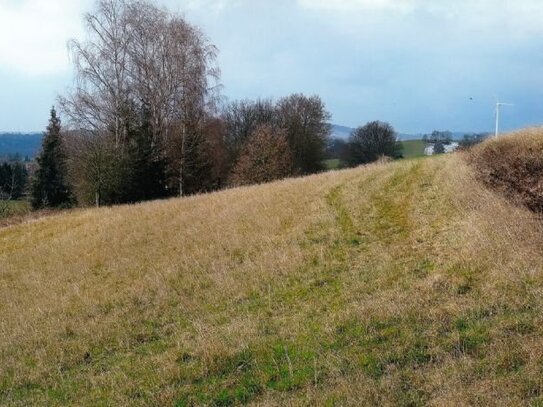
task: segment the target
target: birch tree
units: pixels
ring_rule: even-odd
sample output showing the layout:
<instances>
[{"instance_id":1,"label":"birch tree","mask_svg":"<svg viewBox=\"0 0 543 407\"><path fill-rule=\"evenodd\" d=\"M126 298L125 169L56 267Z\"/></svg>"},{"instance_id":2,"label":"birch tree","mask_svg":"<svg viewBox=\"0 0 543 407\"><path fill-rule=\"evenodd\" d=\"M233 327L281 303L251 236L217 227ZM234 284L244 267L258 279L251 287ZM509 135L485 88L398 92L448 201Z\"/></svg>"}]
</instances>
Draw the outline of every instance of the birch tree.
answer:
<instances>
[{"instance_id":1,"label":"birch tree","mask_svg":"<svg viewBox=\"0 0 543 407\"><path fill-rule=\"evenodd\" d=\"M87 37L85 41L70 40L69 47L76 73L75 85L68 95L59 99L72 128L85 130L82 134L86 137L111 137L115 156L124 156L131 137L130 129L141 128L141 120L150 122L149 131L153 153L149 157L158 161L167 160L171 181L170 190L183 195L185 179L198 152L203 127L214 106L218 89L219 71L216 65L217 50L199 29L180 16L157 7L146 1L130 0L99 0L94 12L85 15ZM134 112L146 112L146 118L137 117Z\"/></svg>"}]
</instances>

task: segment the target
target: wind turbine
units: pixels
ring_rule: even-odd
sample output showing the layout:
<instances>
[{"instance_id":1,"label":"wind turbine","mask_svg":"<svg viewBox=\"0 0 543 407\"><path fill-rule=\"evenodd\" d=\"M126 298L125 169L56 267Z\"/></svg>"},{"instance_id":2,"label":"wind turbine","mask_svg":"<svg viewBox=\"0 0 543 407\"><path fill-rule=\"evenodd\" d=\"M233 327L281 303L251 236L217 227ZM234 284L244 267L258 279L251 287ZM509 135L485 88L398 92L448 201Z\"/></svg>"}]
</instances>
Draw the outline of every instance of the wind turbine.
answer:
<instances>
[{"instance_id":1,"label":"wind turbine","mask_svg":"<svg viewBox=\"0 0 543 407\"><path fill-rule=\"evenodd\" d=\"M500 110L501 106L514 106L513 104L496 101L496 122L495 133L495 137L498 138L499 132L499 122Z\"/></svg>"}]
</instances>

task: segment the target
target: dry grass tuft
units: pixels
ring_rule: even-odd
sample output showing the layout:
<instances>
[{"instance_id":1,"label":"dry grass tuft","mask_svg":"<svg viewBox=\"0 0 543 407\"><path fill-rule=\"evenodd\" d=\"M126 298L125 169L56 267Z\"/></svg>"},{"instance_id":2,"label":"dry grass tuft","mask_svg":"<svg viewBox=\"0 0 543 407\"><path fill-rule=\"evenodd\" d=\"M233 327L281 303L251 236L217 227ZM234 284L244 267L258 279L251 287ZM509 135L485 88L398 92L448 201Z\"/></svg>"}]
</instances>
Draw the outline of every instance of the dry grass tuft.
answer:
<instances>
[{"instance_id":1,"label":"dry grass tuft","mask_svg":"<svg viewBox=\"0 0 543 407\"><path fill-rule=\"evenodd\" d=\"M532 213L481 187L460 155L375 165L185 199L97 210L81 210L0 229L0 404L5 405L314 405L536 405L543 402L543 238L540 225Z\"/></svg>"}]
</instances>

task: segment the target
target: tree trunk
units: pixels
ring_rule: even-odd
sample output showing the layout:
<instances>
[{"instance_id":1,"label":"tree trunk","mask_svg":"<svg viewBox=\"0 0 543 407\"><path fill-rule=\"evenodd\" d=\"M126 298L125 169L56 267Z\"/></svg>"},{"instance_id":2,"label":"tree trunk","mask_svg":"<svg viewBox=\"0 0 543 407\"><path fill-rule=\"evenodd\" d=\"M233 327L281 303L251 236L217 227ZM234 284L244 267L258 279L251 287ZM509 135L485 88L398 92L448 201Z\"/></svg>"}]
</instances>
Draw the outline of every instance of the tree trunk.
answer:
<instances>
[{"instance_id":1,"label":"tree trunk","mask_svg":"<svg viewBox=\"0 0 543 407\"><path fill-rule=\"evenodd\" d=\"M182 125L182 132L181 149L181 153L179 179L179 196L182 197L184 193L183 188L184 166L185 160L185 147L186 131L186 127L184 123Z\"/></svg>"}]
</instances>

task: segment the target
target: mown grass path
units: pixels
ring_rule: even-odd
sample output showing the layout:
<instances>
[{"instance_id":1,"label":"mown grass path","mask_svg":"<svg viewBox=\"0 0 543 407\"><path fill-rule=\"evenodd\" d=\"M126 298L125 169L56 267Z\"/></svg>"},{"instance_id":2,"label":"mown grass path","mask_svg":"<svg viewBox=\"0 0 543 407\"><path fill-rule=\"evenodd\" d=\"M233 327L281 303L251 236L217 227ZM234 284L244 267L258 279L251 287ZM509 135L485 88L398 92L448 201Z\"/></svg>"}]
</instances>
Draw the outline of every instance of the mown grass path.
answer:
<instances>
[{"instance_id":1,"label":"mown grass path","mask_svg":"<svg viewBox=\"0 0 543 407\"><path fill-rule=\"evenodd\" d=\"M543 341L542 337L543 247L539 224L525 211L514 207L479 186L459 155L385 164L192 198L127 207L78 211L0 230L0 404L11 405L419 405L538 405L542 400Z\"/></svg>"}]
</instances>

